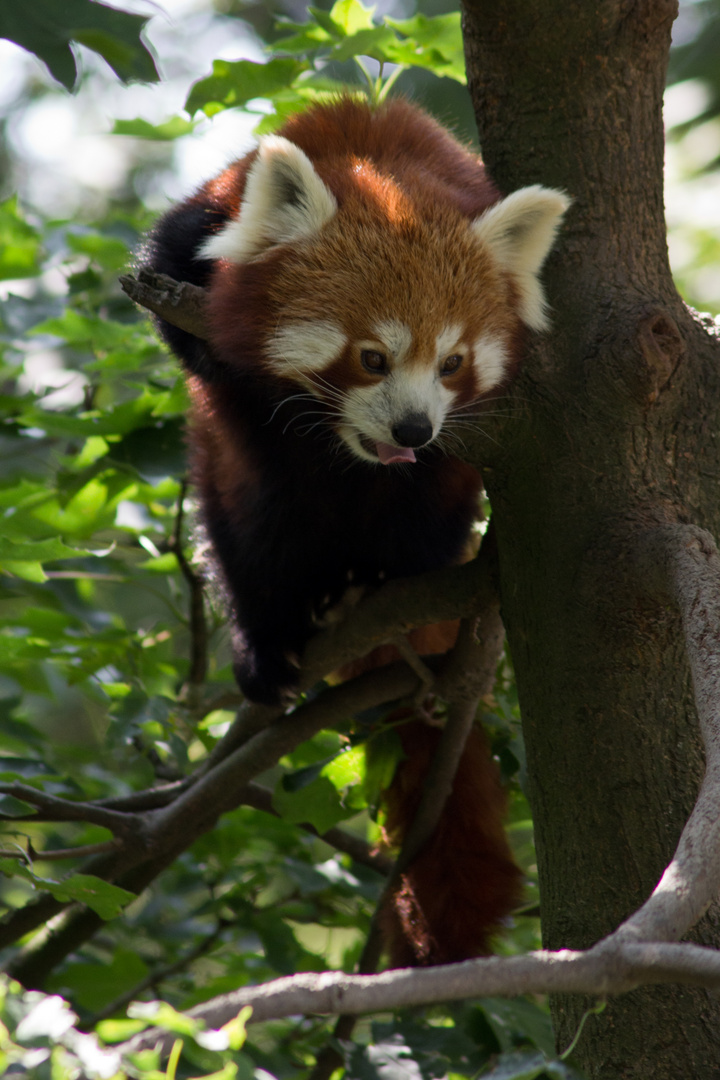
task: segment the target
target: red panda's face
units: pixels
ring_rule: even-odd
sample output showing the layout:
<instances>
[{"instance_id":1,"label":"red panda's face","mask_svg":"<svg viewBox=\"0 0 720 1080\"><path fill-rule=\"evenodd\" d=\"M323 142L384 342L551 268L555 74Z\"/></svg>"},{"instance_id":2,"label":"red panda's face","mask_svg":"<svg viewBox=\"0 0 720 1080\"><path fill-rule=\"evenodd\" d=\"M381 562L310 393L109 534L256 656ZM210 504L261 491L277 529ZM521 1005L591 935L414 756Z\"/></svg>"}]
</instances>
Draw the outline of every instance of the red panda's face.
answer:
<instances>
[{"instance_id":1,"label":"red panda's face","mask_svg":"<svg viewBox=\"0 0 720 1080\"><path fill-rule=\"evenodd\" d=\"M448 446L452 442L453 424L473 402L496 389L509 371L513 340L520 326L509 282L470 233L468 222L440 214L440 221L394 220L345 204L316 241L298 246L277 264L268 299L274 320L262 349L273 371L303 386L328 405L333 429L355 457L376 464L415 460L414 451L446 434Z\"/></svg>"},{"instance_id":2,"label":"red panda's face","mask_svg":"<svg viewBox=\"0 0 720 1080\"><path fill-rule=\"evenodd\" d=\"M219 332L214 342L224 356L251 351L269 375L294 382L325 403L332 428L355 458L372 463L414 462L414 451L438 439L451 446L454 420L499 386L509 373L522 324L541 329L545 324L544 301L538 274L568 200L563 195L540 188L523 189L492 207L474 222L417 184L411 195L387 176L378 176L369 162L347 161L324 181L301 149L284 139L267 139L248 175L240 216L204 246L203 255L222 259L213 287Z\"/></svg>"}]
</instances>

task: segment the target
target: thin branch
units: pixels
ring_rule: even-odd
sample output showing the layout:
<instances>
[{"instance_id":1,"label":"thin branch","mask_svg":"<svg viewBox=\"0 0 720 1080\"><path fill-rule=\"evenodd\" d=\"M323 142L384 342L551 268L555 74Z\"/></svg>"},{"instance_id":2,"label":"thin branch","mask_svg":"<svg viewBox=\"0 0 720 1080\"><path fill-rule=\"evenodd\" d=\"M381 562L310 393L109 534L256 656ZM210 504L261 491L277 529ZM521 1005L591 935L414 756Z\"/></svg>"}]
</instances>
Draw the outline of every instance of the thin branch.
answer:
<instances>
[{"instance_id":1,"label":"thin branch","mask_svg":"<svg viewBox=\"0 0 720 1080\"><path fill-rule=\"evenodd\" d=\"M190 596L189 622L191 647L190 668L188 679L189 686L196 689L204 683L207 675L208 661L208 637L205 613L204 590L204 578L193 569L184 554L182 533L184 517L184 502L188 486L187 479L183 478L180 490L172 546L182 573L187 583Z\"/></svg>"},{"instance_id":2,"label":"thin branch","mask_svg":"<svg viewBox=\"0 0 720 1080\"><path fill-rule=\"evenodd\" d=\"M76 802L50 795L35 788L16 782L0 785L0 794L10 795L38 808L38 813L33 815L31 821L85 821L102 826L119 836L136 838L140 836L143 824L141 819L132 815L121 813L92 804ZM14 816L13 821L22 820Z\"/></svg>"},{"instance_id":3,"label":"thin branch","mask_svg":"<svg viewBox=\"0 0 720 1080\"><path fill-rule=\"evenodd\" d=\"M32 843L28 840L28 854L33 861L58 861L81 858L117 850L121 841L117 839L113 839L104 842L63 849L55 849L38 852L33 848Z\"/></svg>"},{"instance_id":4,"label":"thin branch","mask_svg":"<svg viewBox=\"0 0 720 1080\"><path fill-rule=\"evenodd\" d=\"M393 865L393 860L381 852L375 850L364 840L338 827L333 827L322 833L310 824L301 824L300 827L342 853L347 854L356 862L384 875L389 874ZM242 800L244 804L275 816L279 816L272 806L272 791L257 783L250 783L245 786Z\"/></svg>"},{"instance_id":5,"label":"thin branch","mask_svg":"<svg viewBox=\"0 0 720 1080\"><path fill-rule=\"evenodd\" d=\"M354 713L412 693L417 683L416 676L403 662L365 673L350 681L327 690L317 698L298 707L294 711L258 733L220 762L177 798L169 807L157 811L150 832L153 842L162 851L168 839L188 830L195 835L210 828L219 815L238 805L238 792L251 780L324 728L346 725Z\"/></svg>"},{"instance_id":6,"label":"thin branch","mask_svg":"<svg viewBox=\"0 0 720 1080\"><path fill-rule=\"evenodd\" d=\"M173 963L158 969L152 970L130 990L126 992L111 1002L89 1020L84 1022L84 1029L89 1030L102 1020L124 1011L131 1002L137 1000L144 991L152 986L154 990L164 980L188 968L190 964L211 950L224 930L231 923L221 919L211 933L205 937L186 954Z\"/></svg>"},{"instance_id":7,"label":"thin branch","mask_svg":"<svg viewBox=\"0 0 720 1080\"><path fill-rule=\"evenodd\" d=\"M626 993L641 985L674 982L720 989L720 952L692 944L642 943L621 943L610 949L603 943L586 952L566 950L555 952L540 951L517 957L491 957L429 968L389 970L379 975L350 975L340 972L312 973L280 978L260 987L246 987L211 1000L190 1010L190 1015L205 1022L208 1027L217 1028L235 1017L246 1004L254 1009L250 1021L256 1023L304 1014L365 1014L479 997L537 994L579 993L596 997ZM157 1045L168 1048L173 1037L152 1029L141 1033L119 1048L124 1054Z\"/></svg>"}]
</instances>

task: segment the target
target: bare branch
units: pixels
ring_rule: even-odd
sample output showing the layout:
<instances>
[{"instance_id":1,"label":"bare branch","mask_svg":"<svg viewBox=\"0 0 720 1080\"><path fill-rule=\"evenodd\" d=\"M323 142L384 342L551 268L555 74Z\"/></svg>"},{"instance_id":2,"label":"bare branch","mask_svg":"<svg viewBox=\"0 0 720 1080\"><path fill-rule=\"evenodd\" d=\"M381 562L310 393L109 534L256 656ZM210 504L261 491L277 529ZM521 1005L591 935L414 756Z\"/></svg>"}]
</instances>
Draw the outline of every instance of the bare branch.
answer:
<instances>
[{"instance_id":1,"label":"bare branch","mask_svg":"<svg viewBox=\"0 0 720 1080\"><path fill-rule=\"evenodd\" d=\"M168 807L157 811L150 834L155 845L164 850L170 837L182 835L187 830L196 835L210 827L219 816L238 805L238 794L250 780L277 762L278 758L288 753L326 727L337 727L348 722L354 713L412 693L418 679L403 662L363 674L348 682L329 689L313 701L304 704L258 733L203 775Z\"/></svg>"},{"instance_id":2,"label":"bare branch","mask_svg":"<svg viewBox=\"0 0 720 1080\"><path fill-rule=\"evenodd\" d=\"M541 951L518 957L490 957L430 968L389 970L379 975L348 975L339 971L283 977L259 987L246 987L218 997L190 1010L190 1015L205 1022L208 1027L219 1027L233 1018L246 1004L253 1008L252 1023L302 1014L361 1014L485 996L513 996L532 993L579 993L599 997L625 993L641 985L674 982L720 989L720 955L716 950L688 944L628 943L609 948L603 943L586 952L566 950L555 952ZM160 1044L168 1049L174 1036L164 1036L155 1029L141 1033L120 1048L125 1053Z\"/></svg>"},{"instance_id":3,"label":"bare branch","mask_svg":"<svg viewBox=\"0 0 720 1080\"><path fill-rule=\"evenodd\" d=\"M146 269L140 269L136 278L130 275L124 275L119 278L120 286L133 301L169 323L203 340L207 338L206 308L207 298L207 290L186 282L178 282L164 274L157 274Z\"/></svg>"},{"instance_id":4,"label":"bare branch","mask_svg":"<svg viewBox=\"0 0 720 1080\"><path fill-rule=\"evenodd\" d=\"M142 824L141 819L129 814L121 813L92 804L77 802L50 795L30 786L17 782L7 784L0 784L0 794L11 795L38 808L38 813L33 815L31 820L44 821L84 821L103 826L115 834L127 837L140 835ZM24 820L14 816L15 821Z\"/></svg>"}]
</instances>

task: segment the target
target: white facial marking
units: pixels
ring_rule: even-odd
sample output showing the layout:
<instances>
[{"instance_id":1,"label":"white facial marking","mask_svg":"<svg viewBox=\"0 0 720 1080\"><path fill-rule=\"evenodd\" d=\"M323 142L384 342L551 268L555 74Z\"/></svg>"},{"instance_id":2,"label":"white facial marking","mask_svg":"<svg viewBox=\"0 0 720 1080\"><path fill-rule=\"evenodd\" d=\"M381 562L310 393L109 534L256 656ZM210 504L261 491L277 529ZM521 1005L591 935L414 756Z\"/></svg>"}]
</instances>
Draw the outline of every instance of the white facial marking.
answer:
<instances>
[{"instance_id":1,"label":"white facial marking","mask_svg":"<svg viewBox=\"0 0 720 1080\"><path fill-rule=\"evenodd\" d=\"M504 342L491 334L487 333L477 339L474 346L474 365L482 392L486 392L501 382L507 371L509 360L507 348Z\"/></svg>"},{"instance_id":2,"label":"white facial marking","mask_svg":"<svg viewBox=\"0 0 720 1080\"><path fill-rule=\"evenodd\" d=\"M342 422L338 432L357 457L377 463L377 456L363 445L360 436L370 443L379 442L395 444L391 428L411 415L427 417L432 426L434 438L440 430L453 401L454 394L443 385L434 366L413 365L409 367L401 366L373 385L352 388L345 395L342 408Z\"/></svg>"},{"instance_id":3,"label":"white facial marking","mask_svg":"<svg viewBox=\"0 0 720 1080\"><path fill-rule=\"evenodd\" d=\"M268 344L266 354L273 362L278 371L291 377L295 374L310 374L321 371L339 357L347 343L346 336L338 326L330 321L319 320L306 322L296 321L288 322L278 327Z\"/></svg>"},{"instance_id":4,"label":"white facial marking","mask_svg":"<svg viewBox=\"0 0 720 1080\"><path fill-rule=\"evenodd\" d=\"M387 319L375 324L374 329L380 341L382 341L397 362L402 363L411 349L412 343L412 332L406 324L397 319Z\"/></svg>"},{"instance_id":5,"label":"white facial marking","mask_svg":"<svg viewBox=\"0 0 720 1080\"><path fill-rule=\"evenodd\" d=\"M455 352L459 351L462 335L462 328L460 324L449 324L440 331L436 338L436 360L442 360Z\"/></svg>"}]
</instances>

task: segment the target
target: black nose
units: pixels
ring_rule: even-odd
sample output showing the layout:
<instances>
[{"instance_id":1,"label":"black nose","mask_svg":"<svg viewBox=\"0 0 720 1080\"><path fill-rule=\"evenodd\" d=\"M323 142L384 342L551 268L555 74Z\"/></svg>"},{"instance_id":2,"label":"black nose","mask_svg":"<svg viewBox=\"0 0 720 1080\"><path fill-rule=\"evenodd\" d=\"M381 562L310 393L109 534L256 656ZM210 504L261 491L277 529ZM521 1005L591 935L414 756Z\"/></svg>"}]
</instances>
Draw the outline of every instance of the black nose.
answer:
<instances>
[{"instance_id":1,"label":"black nose","mask_svg":"<svg viewBox=\"0 0 720 1080\"><path fill-rule=\"evenodd\" d=\"M433 435L433 427L428 417L422 414L410 414L402 420L394 424L392 428L392 437L399 446L411 448L417 448L421 447L430 441Z\"/></svg>"}]
</instances>

